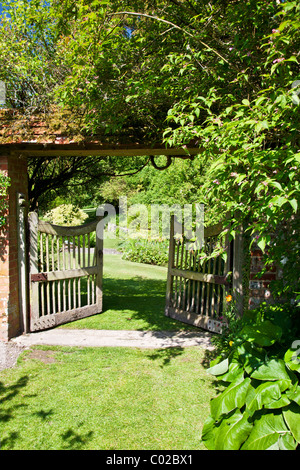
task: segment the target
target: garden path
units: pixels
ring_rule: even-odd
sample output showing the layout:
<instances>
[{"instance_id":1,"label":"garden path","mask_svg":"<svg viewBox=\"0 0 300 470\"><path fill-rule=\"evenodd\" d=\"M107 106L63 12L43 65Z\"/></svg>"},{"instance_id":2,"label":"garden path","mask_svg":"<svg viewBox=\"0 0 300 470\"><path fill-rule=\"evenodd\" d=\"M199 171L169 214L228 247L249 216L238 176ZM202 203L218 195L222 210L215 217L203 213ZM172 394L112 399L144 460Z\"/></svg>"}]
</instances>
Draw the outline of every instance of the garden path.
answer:
<instances>
[{"instance_id":1,"label":"garden path","mask_svg":"<svg viewBox=\"0 0 300 470\"><path fill-rule=\"evenodd\" d=\"M202 331L197 332L191 331L155 331L109 330L99 330L55 328L51 330L26 334L14 338L7 343L0 343L0 370L14 366L19 355L23 350L38 345L77 347L131 347L147 349L158 349L174 347L179 347L183 348L187 347L196 346L209 350L215 349L210 340L211 336L210 333Z\"/></svg>"}]
</instances>

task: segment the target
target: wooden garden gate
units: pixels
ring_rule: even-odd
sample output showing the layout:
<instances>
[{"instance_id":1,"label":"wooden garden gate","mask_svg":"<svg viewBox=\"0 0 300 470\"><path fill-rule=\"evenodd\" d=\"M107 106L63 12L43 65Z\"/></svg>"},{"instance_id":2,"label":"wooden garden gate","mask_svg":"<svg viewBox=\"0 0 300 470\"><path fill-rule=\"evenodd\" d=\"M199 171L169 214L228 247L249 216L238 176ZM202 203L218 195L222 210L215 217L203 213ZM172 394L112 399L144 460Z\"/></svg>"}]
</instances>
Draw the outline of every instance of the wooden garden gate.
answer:
<instances>
[{"instance_id":1,"label":"wooden garden gate","mask_svg":"<svg viewBox=\"0 0 300 470\"><path fill-rule=\"evenodd\" d=\"M30 331L44 330L61 324L102 312L103 247L103 240L102 225L99 218L93 222L81 226L71 227L58 226L39 220L36 213L29 213L29 256L30 310Z\"/></svg>"},{"instance_id":2,"label":"wooden garden gate","mask_svg":"<svg viewBox=\"0 0 300 470\"><path fill-rule=\"evenodd\" d=\"M189 249L190 242L182 237L176 237L176 221L172 215L170 233L169 258L165 315L170 317L205 329L213 332L220 333L222 329L222 315L225 303L225 296L231 292L231 285L228 280L228 276L232 269L232 247L226 235L220 241L220 237L223 227L221 223L204 229L204 237L203 246L198 249ZM209 257L216 247L217 240L223 245L227 256L225 261L222 256Z\"/></svg>"}]
</instances>

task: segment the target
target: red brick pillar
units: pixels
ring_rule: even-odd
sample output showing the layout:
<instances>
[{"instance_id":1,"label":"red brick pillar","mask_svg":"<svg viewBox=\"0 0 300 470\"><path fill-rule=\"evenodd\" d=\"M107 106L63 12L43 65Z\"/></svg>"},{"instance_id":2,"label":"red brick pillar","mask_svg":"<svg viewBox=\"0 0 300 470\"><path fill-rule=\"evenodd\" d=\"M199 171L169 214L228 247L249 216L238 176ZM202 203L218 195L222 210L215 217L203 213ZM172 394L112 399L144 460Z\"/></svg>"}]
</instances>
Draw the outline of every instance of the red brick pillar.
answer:
<instances>
[{"instance_id":1,"label":"red brick pillar","mask_svg":"<svg viewBox=\"0 0 300 470\"><path fill-rule=\"evenodd\" d=\"M256 308L263 302L270 304L274 302L274 301L270 287L271 282L277 279L277 273L276 266L273 264L268 266L264 274L260 276L260 273L264 267L263 254L261 250L254 244L253 244L251 252L250 280L249 287L250 292L249 305L250 309Z\"/></svg>"},{"instance_id":2,"label":"red brick pillar","mask_svg":"<svg viewBox=\"0 0 300 470\"><path fill-rule=\"evenodd\" d=\"M17 222L18 194L23 193L27 202L28 198L27 158L13 155L5 156L0 156L0 170L4 171L10 178L10 185L8 198L9 206L6 226L0 232L0 341L6 341L22 333L22 319L20 313L19 282L18 249L18 229Z\"/></svg>"}]
</instances>

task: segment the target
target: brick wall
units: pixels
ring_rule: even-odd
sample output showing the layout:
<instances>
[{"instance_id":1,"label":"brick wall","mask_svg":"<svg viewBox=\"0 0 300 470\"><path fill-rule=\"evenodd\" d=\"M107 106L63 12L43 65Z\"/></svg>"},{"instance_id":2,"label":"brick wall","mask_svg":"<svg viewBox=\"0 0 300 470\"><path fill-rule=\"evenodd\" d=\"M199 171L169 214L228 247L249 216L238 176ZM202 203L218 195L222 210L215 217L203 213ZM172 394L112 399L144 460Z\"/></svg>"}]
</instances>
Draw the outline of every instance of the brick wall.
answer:
<instances>
[{"instance_id":1,"label":"brick wall","mask_svg":"<svg viewBox=\"0 0 300 470\"><path fill-rule=\"evenodd\" d=\"M0 169L5 172L11 179L11 184L9 190L9 202L8 219L7 224L0 234L0 341L6 341L21 333L21 320L19 311L19 285L18 262L18 238L17 215L17 196L18 192L23 193L27 201L28 194L27 161L25 157L13 156L0 156Z\"/></svg>"},{"instance_id":2,"label":"brick wall","mask_svg":"<svg viewBox=\"0 0 300 470\"><path fill-rule=\"evenodd\" d=\"M250 274L249 289L249 308L255 308L263 302L272 303L273 301L272 292L271 294L270 285L271 281L275 280L277 275L276 266L272 265L269 266L267 271L261 276L259 276L259 272L261 271L264 266L263 260L263 256L262 252L257 246L253 246L251 252Z\"/></svg>"}]
</instances>

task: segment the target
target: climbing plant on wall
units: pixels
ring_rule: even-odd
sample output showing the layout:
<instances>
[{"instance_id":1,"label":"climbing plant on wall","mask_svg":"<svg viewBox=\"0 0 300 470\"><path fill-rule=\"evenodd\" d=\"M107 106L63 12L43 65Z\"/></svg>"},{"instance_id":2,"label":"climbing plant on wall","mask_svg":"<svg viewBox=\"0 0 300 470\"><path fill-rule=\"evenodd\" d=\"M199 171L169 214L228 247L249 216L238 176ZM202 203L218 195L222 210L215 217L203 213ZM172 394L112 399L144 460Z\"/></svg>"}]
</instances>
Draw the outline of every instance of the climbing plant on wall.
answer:
<instances>
[{"instance_id":1,"label":"climbing plant on wall","mask_svg":"<svg viewBox=\"0 0 300 470\"><path fill-rule=\"evenodd\" d=\"M7 195L10 182L10 179L6 176L4 172L0 171L0 230L5 225L6 219L6 215L8 207L7 199Z\"/></svg>"}]
</instances>

